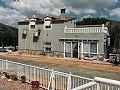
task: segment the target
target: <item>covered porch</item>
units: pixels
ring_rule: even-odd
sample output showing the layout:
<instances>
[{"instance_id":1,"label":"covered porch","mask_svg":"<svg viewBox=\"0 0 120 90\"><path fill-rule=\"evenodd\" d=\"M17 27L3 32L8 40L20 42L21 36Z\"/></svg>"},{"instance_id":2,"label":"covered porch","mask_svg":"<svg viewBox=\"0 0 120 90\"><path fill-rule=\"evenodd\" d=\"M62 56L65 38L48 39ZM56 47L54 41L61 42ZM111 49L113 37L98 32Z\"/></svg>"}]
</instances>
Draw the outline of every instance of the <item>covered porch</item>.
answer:
<instances>
[{"instance_id":1,"label":"covered porch","mask_svg":"<svg viewBox=\"0 0 120 90\"><path fill-rule=\"evenodd\" d=\"M81 59L86 59L84 58L90 57L96 59L97 59L99 53L98 46L99 48L98 42L99 44L99 40L98 39L94 39L90 38L92 39L88 39L74 38L60 38L60 41L64 43L64 57L69 57Z\"/></svg>"}]
</instances>

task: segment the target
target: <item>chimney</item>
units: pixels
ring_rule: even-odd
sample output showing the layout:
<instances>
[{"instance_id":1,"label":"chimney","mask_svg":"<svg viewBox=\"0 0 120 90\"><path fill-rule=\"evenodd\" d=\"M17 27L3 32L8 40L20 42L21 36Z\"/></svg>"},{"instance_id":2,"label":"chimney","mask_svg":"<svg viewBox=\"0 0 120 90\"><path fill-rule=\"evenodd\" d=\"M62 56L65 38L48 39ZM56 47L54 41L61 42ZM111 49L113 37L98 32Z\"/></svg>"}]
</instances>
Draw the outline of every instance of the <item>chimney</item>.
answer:
<instances>
[{"instance_id":1,"label":"chimney","mask_svg":"<svg viewBox=\"0 0 120 90\"><path fill-rule=\"evenodd\" d=\"M66 8L60 9L61 11L61 19L65 19L65 12Z\"/></svg>"}]
</instances>

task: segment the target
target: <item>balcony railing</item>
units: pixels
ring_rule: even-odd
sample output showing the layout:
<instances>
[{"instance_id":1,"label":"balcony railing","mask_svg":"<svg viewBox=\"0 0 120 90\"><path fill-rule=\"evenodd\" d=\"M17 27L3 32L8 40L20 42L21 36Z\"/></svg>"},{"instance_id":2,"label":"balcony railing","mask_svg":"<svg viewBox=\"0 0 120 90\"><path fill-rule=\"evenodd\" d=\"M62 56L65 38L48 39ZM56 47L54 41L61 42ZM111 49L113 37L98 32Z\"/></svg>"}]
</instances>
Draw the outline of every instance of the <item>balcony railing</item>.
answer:
<instances>
[{"instance_id":1,"label":"balcony railing","mask_svg":"<svg viewBox=\"0 0 120 90\"><path fill-rule=\"evenodd\" d=\"M102 31L102 27L89 27L85 28L65 28L65 33L101 33Z\"/></svg>"}]
</instances>

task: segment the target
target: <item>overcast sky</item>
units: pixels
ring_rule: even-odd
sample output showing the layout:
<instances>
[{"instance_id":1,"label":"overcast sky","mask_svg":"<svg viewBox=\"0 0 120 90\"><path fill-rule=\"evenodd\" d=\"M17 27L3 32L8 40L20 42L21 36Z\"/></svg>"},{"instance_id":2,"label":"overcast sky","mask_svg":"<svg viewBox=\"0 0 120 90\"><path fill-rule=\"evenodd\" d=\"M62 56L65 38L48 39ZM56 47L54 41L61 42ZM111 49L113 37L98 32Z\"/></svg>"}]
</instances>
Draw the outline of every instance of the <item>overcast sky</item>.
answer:
<instances>
[{"instance_id":1,"label":"overcast sky","mask_svg":"<svg viewBox=\"0 0 120 90\"><path fill-rule=\"evenodd\" d=\"M62 8L66 8L66 14L70 16L74 16L77 17L77 21L84 19L82 18L93 17L104 17L109 18L113 20L117 20L120 21L120 0L0 0L0 23L2 23L10 25L17 27L17 22L21 20L23 20L29 18L35 13L36 16L40 18L42 18L47 15L56 16L56 17L60 16L60 9Z\"/></svg>"}]
</instances>

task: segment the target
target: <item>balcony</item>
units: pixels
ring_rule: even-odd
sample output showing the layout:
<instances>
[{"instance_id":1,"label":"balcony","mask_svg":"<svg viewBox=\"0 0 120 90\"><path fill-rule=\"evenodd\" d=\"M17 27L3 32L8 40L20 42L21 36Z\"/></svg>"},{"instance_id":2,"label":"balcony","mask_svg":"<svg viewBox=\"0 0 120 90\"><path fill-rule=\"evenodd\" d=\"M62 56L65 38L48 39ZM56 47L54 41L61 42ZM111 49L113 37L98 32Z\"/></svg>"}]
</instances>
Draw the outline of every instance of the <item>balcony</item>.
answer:
<instances>
[{"instance_id":1,"label":"balcony","mask_svg":"<svg viewBox=\"0 0 120 90\"><path fill-rule=\"evenodd\" d=\"M65 26L64 31L66 33L98 33L105 32L105 28L103 24L102 27L89 27L75 28L67 28L67 26Z\"/></svg>"}]
</instances>

